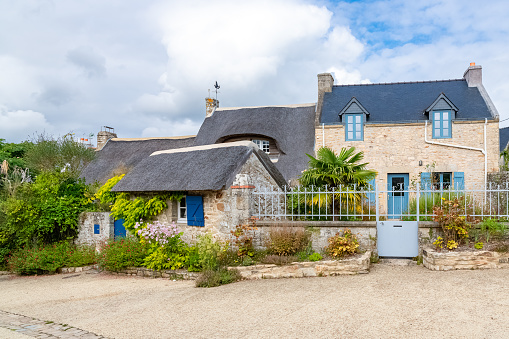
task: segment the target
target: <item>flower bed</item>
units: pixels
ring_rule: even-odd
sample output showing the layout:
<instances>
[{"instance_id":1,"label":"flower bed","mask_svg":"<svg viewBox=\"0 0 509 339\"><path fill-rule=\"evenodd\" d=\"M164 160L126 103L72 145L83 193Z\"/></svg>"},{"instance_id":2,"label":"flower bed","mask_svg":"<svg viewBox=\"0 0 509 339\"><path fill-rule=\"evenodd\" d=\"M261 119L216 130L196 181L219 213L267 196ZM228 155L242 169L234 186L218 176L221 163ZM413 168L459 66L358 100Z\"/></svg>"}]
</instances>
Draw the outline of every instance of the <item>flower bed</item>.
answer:
<instances>
[{"instance_id":1,"label":"flower bed","mask_svg":"<svg viewBox=\"0 0 509 339\"><path fill-rule=\"evenodd\" d=\"M501 252L481 250L449 251L437 252L436 250L429 248L423 249L423 265L430 270L444 271L451 270L478 269L501 268L509 268L509 252Z\"/></svg>"},{"instance_id":2,"label":"flower bed","mask_svg":"<svg viewBox=\"0 0 509 339\"><path fill-rule=\"evenodd\" d=\"M328 260L313 262L294 262L288 265L279 266L273 264L257 265L241 267L234 267L239 270L243 278L248 280L255 279L284 278L312 277L319 276L324 276L347 275L369 273L370 263L371 251L367 251L359 258L339 260Z\"/></svg>"}]
</instances>

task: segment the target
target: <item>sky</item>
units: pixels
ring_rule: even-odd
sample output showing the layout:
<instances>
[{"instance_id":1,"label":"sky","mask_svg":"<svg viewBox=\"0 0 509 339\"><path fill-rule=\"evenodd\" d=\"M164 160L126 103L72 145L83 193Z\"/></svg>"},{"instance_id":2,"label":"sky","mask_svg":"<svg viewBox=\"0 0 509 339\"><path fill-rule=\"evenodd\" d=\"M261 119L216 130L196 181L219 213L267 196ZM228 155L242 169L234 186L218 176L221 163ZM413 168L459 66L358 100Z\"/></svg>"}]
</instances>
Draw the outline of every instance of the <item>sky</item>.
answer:
<instances>
[{"instance_id":1,"label":"sky","mask_svg":"<svg viewBox=\"0 0 509 339\"><path fill-rule=\"evenodd\" d=\"M215 98L214 83L218 82L220 107L279 105L317 102L317 73L334 73L335 84L344 84L457 79L462 77L470 62L483 66L483 83L499 112L501 121L509 117L509 1L436 0L418 1L397 0L377 1L275 0L240 1L236 0L181 1L164 0L79 0L0 0L0 139L15 142L33 139L38 133L58 137L72 132L78 138L96 134L104 126L114 127L118 137L158 137L196 134L205 116L205 101L209 89ZM508 120L500 123L501 127L509 126Z\"/></svg>"}]
</instances>

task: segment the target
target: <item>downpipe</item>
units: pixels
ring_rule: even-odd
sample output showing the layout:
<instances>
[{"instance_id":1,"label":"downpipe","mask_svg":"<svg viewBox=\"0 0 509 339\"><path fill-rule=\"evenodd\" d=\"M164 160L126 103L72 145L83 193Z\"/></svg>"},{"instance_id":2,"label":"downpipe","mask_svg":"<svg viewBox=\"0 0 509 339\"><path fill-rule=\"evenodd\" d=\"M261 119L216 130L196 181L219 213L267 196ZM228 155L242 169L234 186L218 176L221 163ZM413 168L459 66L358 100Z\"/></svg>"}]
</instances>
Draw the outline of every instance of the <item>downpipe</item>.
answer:
<instances>
[{"instance_id":1,"label":"downpipe","mask_svg":"<svg viewBox=\"0 0 509 339\"><path fill-rule=\"evenodd\" d=\"M486 189L487 183L487 167L488 162L487 157L487 148L486 143L487 137L486 132L487 134L487 118L485 118L484 129L484 149L466 146L435 142L433 141L429 141L427 137L427 132L428 120L425 121L425 142L428 144L438 145L443 146L457 148L470 150L479 151L484 155L484 185Z\"/></svg>"}]
</instances>

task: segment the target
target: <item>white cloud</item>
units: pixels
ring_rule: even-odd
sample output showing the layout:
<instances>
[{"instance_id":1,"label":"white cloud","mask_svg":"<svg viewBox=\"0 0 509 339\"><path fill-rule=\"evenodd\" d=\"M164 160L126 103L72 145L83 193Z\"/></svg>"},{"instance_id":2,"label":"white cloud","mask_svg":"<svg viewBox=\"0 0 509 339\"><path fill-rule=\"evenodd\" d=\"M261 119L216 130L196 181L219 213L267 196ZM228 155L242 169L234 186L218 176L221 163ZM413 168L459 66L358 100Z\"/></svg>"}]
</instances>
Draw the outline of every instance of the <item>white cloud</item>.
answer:
<instances>
[{"instance_id":1,"label":"white cloud","mask_svg":"<svg viewBox=\"0 0 509 339\"><path fill-rule=\"evenodd\" d=\"M173 136L178 136L195 135L197 132L202 122L196 122L189 119L186 119L182 121L167 121L159 119L154 119L156 120L152 120L150 126L145 128L142 132L142 137L150 137Z\"/></svg>"},{"instance_id":2,"label":"white cloud","mask_svg":"<svg viewBox=\"0 0 509 339\"><path fill-rule=\"evenodd\" d=\"M67 52L67 60L82 69L89 78L100 77L104 77L106 74L106 58L98 53L92 47L88 46L81 46L71 50Z\"/></svg>"},{"instance_id":3,"label":"white cloud","mask_svg":"<svg viewBox=\"0 0 509 339\"><path fill-rule=\"evenodd\" d=\"M0 107L0 137L7 140L10 142L18 142L29 139L32 135L29 135L32 131L40 133L52 131L52 127L46 120L46 119L42 113L28 110L7 111L6 107Z\"/></svg>"}]
</instances>

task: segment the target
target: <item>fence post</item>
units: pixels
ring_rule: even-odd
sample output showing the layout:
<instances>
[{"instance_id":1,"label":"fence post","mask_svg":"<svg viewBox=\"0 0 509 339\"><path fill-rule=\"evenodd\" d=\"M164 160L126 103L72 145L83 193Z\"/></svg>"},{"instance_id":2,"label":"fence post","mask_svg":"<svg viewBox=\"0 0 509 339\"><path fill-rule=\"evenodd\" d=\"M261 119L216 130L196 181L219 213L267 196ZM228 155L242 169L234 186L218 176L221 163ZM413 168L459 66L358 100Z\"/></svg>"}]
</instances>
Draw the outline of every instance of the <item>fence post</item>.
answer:
<instances>
[{"instance_id":1,"label":"fence post","mask_svg":"<svg viewBox=\"0 0 509 339\"><path fill-rule=\"evenodd\" d=\"M419 222L420 216L420 184L417 183L416 186L417 187L416 192L416 218L417 222Z\"/></svg>"},{"instance_id":2,"label":"fence post","mask_svg":"<svg viewBox=\"0 0 509 339\"><path fill-rule=\"evenodd\" d=\"M378 185L375 179L375 185L374 183L375 189L375 196L376 214L376 222L379 222L379 216L380 218L379 211L379 196Z\"/></svg>"}]
</instances>

